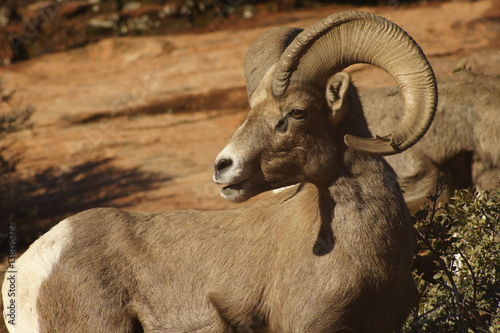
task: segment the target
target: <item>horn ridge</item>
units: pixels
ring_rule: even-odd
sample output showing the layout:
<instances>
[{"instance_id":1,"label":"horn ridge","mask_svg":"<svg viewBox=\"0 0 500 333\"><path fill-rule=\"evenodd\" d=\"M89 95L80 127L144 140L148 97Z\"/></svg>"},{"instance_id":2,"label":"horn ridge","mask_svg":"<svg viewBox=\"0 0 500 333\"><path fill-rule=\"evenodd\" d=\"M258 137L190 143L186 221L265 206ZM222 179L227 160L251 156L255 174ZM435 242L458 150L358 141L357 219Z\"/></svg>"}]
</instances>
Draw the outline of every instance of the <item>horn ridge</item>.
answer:
<instances>
[{"instance_id":1,"label":"horn ridge","mask_svg":"<svg viewBox=\"0 0 500 333\"><path fill-rule=\"evenodd\" d=\"M286 48L303 29L286 27L279 27L277 28L271 29L261 34L252 44L247 52L245 61L244 72L247 84L248 99L250 99L265 74L279 59Z\"/></svg>"}]
</instances>

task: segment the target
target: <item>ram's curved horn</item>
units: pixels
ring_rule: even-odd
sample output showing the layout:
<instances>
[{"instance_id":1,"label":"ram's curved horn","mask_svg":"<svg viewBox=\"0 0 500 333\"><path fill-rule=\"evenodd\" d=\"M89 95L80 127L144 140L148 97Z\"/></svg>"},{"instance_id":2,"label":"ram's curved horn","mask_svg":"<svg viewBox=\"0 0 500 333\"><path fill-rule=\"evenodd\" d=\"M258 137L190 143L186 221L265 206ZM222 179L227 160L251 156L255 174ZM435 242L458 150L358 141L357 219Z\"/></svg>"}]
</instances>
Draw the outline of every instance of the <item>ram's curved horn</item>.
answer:
<instances>
[{"instance_id":1,"label":"ram's curved horn","mask_svg":"<svg viewBox=\"0 0 500 333\"><path fill-rule=\"evenodd\" d=\"M318 22L301 32L284 51L276 67L272 84L272 92L278 98L286 92L288 85L292 81L314 84L324 87L328 79L334 74L355 63L368 63L383 69L393 77L401 90L404 102L405 113L398 127L389 135L383 137L367 138L346 135L345 141L348 146L362 152L379 155L388 155L400 152L412 146L424 135L433 119L437 103L437 91L435 79L432 69L420 48L408 34L395 24L381 17L367 13L354 11L334 14Z\"/></svg>"},{"instance_id":2,"label":"ram's curved horn","mask_svg":"<svg viewBox=\"0 0 500 333\"><path fill-rule=\"evenodd\" d=\"M247 52L245 62L244 71L247 84L248 98L251 99L253 93L266 73L279 59L285 50L299 33L304 29L285 27L280 27L278 28L271 29L261 34L253 43Z\"/></svg>"}]
</instances>

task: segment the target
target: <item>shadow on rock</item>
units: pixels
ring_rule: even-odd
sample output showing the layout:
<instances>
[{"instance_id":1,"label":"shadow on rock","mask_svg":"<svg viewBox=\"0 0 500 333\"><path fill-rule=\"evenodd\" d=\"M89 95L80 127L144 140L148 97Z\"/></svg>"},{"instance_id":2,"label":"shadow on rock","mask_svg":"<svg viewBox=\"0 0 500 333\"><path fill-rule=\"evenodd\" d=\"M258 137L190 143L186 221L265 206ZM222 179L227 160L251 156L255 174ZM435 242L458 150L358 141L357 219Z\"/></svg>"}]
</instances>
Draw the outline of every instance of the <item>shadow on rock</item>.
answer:
<instances>
[{"instance_id":1,"label":"shadow on rock","mask_svg":"<svg viewBox=\"0 0 500 333\"><path fill-rule=\"evenodd\" d=\"M122 208L141 202L147 196L147 191L157 188L161 182L168 181L170 178L160 174L144 172L138 168L124 169L111 165L112 159L107 158L95 161L89 161L73 167L70 171L63 173L51 167L37 174L29 179L20 179L13 176L1 185L0 218L0 254L5 256L7 248L3 243L7 242L8 223L14 224L16 231L16 247L18 252L23 251L42 234L58 222L66 217L87 209L96 207L111 206ZM116 200L120 199L117 205Z\"/></svg>"}]
</instances>

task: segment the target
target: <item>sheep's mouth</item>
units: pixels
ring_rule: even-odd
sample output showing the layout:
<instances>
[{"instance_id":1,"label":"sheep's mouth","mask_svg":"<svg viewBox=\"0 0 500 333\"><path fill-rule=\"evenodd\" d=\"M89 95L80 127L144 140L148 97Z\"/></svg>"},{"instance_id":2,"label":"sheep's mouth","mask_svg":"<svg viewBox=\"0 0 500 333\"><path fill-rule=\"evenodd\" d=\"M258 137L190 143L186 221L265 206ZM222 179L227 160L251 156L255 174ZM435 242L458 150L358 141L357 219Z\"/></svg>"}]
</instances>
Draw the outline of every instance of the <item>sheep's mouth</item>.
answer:
<instances>
[{"instance_id":1,"label":"sheep's mouth","mask_svg":"<svg viewBox=\"0 0 500 333\"><path fill-rule=\"evenodd\" d=\"M226 179L221 179L216 175L214 175L214 182L223 186L220 190L220 195L226 200L233 202L243 202L258 194L273 189L266 180L262 172L257 172L255 173L251 173L245 177L234 178L229 181ZM226 182L221 182L221 180L226 180Z\"/></svg>"},{"instance_id":2,"label":"sheep's mouth","mask_svg":"<svg viewBox=\"0 0 500 333\"><path fill-rule=\"evenodd\" d=\"M249 179L248 179L243 180L243 181L227 185L222 187L221 191L237 191L242 190L246 183L248 183Z\"/></svg>"},{"instance_id":3,"label":"sheep's mouth","mask_svg":"<svg viewBox=\"0 0 500 333\"><path fill-rule=\"evenodd\" d=\"M250 178L249 178L237 183L229 184L221 188L220 193L223 198L229 201L234 202L241 202L245 201L251 197L249 194L251 186L251 182Z\"/></svg>"}]
</instances>

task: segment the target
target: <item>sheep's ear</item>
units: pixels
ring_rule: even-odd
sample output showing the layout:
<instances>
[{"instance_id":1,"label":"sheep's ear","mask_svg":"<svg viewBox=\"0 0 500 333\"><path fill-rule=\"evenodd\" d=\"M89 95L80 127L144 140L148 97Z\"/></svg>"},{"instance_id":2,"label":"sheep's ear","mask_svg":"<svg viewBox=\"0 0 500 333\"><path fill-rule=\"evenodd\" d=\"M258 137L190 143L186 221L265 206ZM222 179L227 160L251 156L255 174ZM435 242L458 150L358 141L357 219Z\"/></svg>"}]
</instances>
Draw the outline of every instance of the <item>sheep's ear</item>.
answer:
<instances>
[{"instance_id":1,"label":"sheep's ear","mask_svg":"<svg viewBox=\"0 0 500 333\"><path fill-rule=\"evenodd\" d=\"M345 115L347 108L345 104L347 92L351 83L350 77L348 73L343 72L339 72L330 78L327 83L326 92L326 96L327 102L332 112L332 118L335 125L336 126L342 121Z\"/></svg>"}]
</instances>

